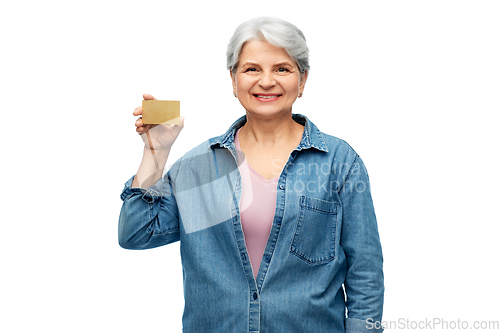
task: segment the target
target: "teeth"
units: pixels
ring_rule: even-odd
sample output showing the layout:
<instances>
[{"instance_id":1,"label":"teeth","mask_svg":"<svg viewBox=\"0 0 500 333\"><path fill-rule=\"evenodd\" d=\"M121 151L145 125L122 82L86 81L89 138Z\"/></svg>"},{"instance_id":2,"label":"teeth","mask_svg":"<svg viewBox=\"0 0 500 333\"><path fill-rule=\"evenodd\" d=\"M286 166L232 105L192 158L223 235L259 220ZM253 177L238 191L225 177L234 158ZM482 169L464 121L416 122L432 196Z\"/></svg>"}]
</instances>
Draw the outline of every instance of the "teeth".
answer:
<instances>
[{"instance_id":1,"label":"teeth","mask_svg":"<svg viewBox=\"0 0 500 333\"><path fill-rule=\"evenodd\" d=\"M268 96L264 96L258 95L255 97L262 98L274 98L278 97L278 95Z\"/></svg>"}]
</instances>

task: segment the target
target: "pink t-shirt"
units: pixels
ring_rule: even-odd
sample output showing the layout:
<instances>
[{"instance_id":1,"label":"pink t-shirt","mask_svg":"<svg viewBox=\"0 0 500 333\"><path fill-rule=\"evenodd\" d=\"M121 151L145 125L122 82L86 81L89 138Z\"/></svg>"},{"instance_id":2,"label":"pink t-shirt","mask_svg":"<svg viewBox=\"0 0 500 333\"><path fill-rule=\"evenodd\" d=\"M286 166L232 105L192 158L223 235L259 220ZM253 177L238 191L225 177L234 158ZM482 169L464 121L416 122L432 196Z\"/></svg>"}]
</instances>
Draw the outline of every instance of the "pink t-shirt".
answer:
<instances>
[{"instance_id":1,"label":"pink t-shirt","mask_svg":"<svg viewBox=\"0 0 500 333\"><path fill-rule=\"evenodd\" d=\"M257 276L262 258L271 229L275 213L278 176L270 179L266 179L252 169L245 159L239 166L239 170L242 178L242 195L240 204L241 220L245 241L253 271L255 277ZM239 128L235 136L236 149L240 151L239 138Z\"/></svg>"}]
</instances>

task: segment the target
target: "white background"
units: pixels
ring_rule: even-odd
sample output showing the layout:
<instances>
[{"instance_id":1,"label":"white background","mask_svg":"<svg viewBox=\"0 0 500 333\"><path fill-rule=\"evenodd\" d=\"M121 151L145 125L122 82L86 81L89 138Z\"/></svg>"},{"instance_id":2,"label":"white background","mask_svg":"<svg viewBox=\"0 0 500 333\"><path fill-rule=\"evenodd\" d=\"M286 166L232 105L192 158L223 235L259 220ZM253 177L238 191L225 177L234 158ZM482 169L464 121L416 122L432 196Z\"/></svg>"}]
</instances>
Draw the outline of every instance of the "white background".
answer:
<instances>
[{"instance_id":1,"label":"white background","mask_svg":"<svg viewBox=\"0 0 500 333\"><path fill-rule=\"evenodd\" d=\"M303 98L294 105L294 112L305 114L323 131L346 140L361 155L369 171L383 249L386 287L384 321L408 320L413 321L440 319L449 321L500 320L498 302L500 296L498 260L499 250L499 139L497 114L500 110L500 3L496 1L183 1L48 1L5 1L0 6L1 56L2 157L0 325L0 332L180 332L183 303L179 243L147 251L128 251L118 247L117 228L123 183L135 173L142 156L142 142L135 132L133 111L146 91L161 99L179 99L186 124L174 148L171 162L205 139L223 133L244 111L232 94L231 81L225 67L225 48L235 28L245 20L262 15L280 17L297 25L309 41L311 70Z\"/></svg>"}]
</instances>

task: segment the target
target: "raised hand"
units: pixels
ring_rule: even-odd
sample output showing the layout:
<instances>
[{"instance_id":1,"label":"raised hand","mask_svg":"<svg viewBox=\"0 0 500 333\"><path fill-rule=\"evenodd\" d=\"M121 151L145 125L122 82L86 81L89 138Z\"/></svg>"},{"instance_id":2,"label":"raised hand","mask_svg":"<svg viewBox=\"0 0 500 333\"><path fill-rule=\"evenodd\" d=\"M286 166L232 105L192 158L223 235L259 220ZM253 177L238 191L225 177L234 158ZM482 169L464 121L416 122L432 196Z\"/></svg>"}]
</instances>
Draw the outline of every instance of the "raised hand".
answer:
<instances>
[{"instance_id":1,"label":"raised hand","mask_svg":"<svg viewBox=\"0 0 500 333\"><path fill-rule=\"evenodd\" d=\"M184 117L181 116L177 125L165 124L151 125L153 124L143 124L142 119L142 106L135 108L133 114L139 117L135 124L137 133L139 133L145 145L143 158L132 184L133 188L139 187L148 188L161 178L163 170L166 164L171 147L178 136L184 125ZM149 94L144 94L143 97L146 100L152 100L157 98Z\"/></svg>"},{"instance_id":2,"label":"raised hand","mask_svg":"<svg viewBox=\"0 0 500 333\"><path fill-rule=\"evenodd\" d=\"M137 133L139 133L146 147L155 150L163 150L170 149L184 126L184 117L181 116L177 125L163 124L156 125L148 124L143 124L142 119L142 106L138 106L133 113L136 116L140 116L135 123ZM143 97L146 100L156 100L156 98L149 94L144 94Z\"/></svg>"}]
</instances>

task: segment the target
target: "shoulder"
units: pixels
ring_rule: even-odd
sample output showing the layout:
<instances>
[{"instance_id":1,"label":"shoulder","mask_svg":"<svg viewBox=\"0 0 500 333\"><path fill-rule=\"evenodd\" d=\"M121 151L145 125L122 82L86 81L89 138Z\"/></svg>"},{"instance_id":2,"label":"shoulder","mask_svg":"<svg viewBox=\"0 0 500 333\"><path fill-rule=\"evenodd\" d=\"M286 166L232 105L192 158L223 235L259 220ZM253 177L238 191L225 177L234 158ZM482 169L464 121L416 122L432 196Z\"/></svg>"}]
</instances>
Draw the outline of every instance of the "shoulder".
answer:
<instances>
[{"instance_id":1,"label":"shoulder","mask_svg":"<svg viewBox=\"0 0 500 333\"><path fill-rule=\"evenodd\" d=\"M354 159L359 156L352 146L344 140L332 135L322 133L323 138L328 150L329 154L333 155L337 158L344 157L348 159Z\"/></svg>"},{"instance_id":2,"label":"shoulder","mask_svg":"<svg viewBox=\"0 0 500 333\"><path fill-rule=\"evenodd\" d=\"M170 168L168 172L170 176L175 179L184 178L182 177L192 178L195 174L199 177L204 177L213 173L218 174L225 174L233 170L237 165L231 153L221 145L221 140L224 140L225 135L221 135L209 139L197 145L187 152L174 163Z\"/></svg>"},{"instance_id":3,"label":"shoulder","mask_svg":"<svg viewBox=\"0 0 500 333\"><path fill-rule=\"evenodd\" d=\"M301 114L293 114L292 116L295 121L304 126L304 137L301 144L302 148L316 148L313 150L320 152L325 152L329 155L339 156L344 155L348 155L352 156L357 155L353 148L345 141L335 136L324 133L309 119L305 116Z\"/></svg>"},{"instance_id":4,"label":"shoulder","mask_svg":"<svg viewBox=\"0 0 500 333\"><path fill-rule=\"evenodd\" d=\"M335 136L330 135L322 133L328 152L327 153L329 163L331 163L332 169L336 171L341 178L342 179L347 179L351 173L355 170L359 169L360 167L364 169L362 160L355 150L346 141Z\"/></svg>"},{"instance_id":5,"label":"shoulder","mask_svg":"<svg viewBox=\"0 0 500 333\"><path fill-rule=\"evenodd\" d=\"M300 115L304 120L304 125L306 126L306 130L309 136L310 143L312 147L316 148L317 151L325 152L327 156L333 160L349 160L354 161L358 155L354 149L344 140L332 135L327 134L322 131L312 122L304 116Z\"/></svg>"},{"instance_id":6,"label":"shoulder","mask_svg":"<svg viewBox=\"0 0 500 333\"><path fill-rule=\"evenodd\" d=\"M353 147L344 140L332 135L322 132L309 120L304 117L308 122L307 126L312 146L316 148L312 150L316 156L322 155L321 159L327 163L331 163L332 170L336 170L341 178L346 179L355 170L365 170L363 161Z\"/></svg>"},{"instance_id":7,"label":"shoulder","mask_svg":"<svg viewBox=\"0 0 500 333\"><path fill-rule=\"evenodd\" d=\"M209 140L207 140L194 147L185 153L172 164L169 168L167 174L174 179L178 177L181 170L187 170L185 169L194 165L203 165L203 163L206 163L206 160L209 156L210 149Z\"/></svg>"}]
</instances>

